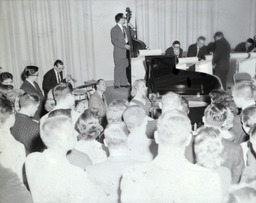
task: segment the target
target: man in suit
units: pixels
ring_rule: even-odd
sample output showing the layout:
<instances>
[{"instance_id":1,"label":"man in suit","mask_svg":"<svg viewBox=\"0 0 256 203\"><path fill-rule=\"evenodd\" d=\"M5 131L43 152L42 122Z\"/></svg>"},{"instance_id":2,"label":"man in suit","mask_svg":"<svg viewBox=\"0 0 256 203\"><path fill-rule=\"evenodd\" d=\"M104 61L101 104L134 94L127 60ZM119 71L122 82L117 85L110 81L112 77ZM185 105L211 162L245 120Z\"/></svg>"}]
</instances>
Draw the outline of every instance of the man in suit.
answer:
<instances>
[{"instance_id":1,"label":"man in suit","mask_svg":"<svg viewBox=\"0 0 256 203\"><path fill-rule=\"evenodd\" d=\"M64 69L64 63L60 60L56 60L54 64L54 67L45 74L43 80L43 86L44 94L46 97L50 89L54 88L55 86L61 82L69 82L71 80L71 76L69 75L67 75L66 79L63 79L63 72L62 72Z\"/></svg>"},{"instance_id":2,"label":"man in suit","mask_svg":"<svg viewBox=\"0 0 256 203\"><path fill-rule=\"evenodd\" d=\"M183 50L184 49L180 48L180 42L176 40L176 41L173 42L172 47L170 47L165 51L165 55L167 56L174 55L178 58L181 58L183 55Z\"/></svg>"},{"instance_id":3,"label":"man in suit","mask_svg":"<svg viewBox=\"0 0 256 203\"><path fill-rule=\"evenodd\" d=\"M227 75L229 71L229 64L230 52L231 50L230 45L226 39L225 38L222 32L216 32L214 36L215 42L215 48L213 52L213 58L212 63L215 64L215 68L214 69L215 75L219 77L222 83L224 89L226 89L226 81Z\"/></svg>"},{"instance_id":4,"label":"man in suit","mask_svg":"<svg viewBox=\"0 0 256 203\"><path fill-rule=\"evenodd\" d=\"M194 56L201 57L207 55L207 49L205 45L205 39L206 41L205 37L201 36L197 39L197 42L196 43L189 46L188 50L187 57L196 57Z\"/></svg>"},{"instance_id":5,"label":"man in suit","mask_svg":"<svg viewBox=\"0 0 256 203\"><path fill-rule=\"evenodd\" d=\"M111 30L111 41L114 46L114 54L113 52L115 68L114 69L114 87L116 88L129 86L129 85L126 73L126 68L128 67L129 63L129 52L130 48L131 48L129 44L130 38L129 33L126 27L124 26L125 20L123 13L119 13L115 16L115 20L117 24Z\"/></svg>"},{"instance_id":6,"label":"man in suit","mask_svg":"<svg viewBox=\"0 0 256 203\"><path fill-rule=\"evenodd\" d=\"M103 79L99 79L96 84L96 89L95 93L91 96L89 100L89 104L88 104L90 109L94 109L98 111L104 125L104 122L106 122L105 115L106 117L107 104L105 96L103 93L106 91L106 85L104 80Z\"/></svg>"},{"instance_id":7,"label":"man in suit","mask_svg":"<svg viewBox=\"0 0 256 203\"><path fill-rule=\"evenodd\" d=\"M251 52L254 48L254 40L252 38L248 38L246 42L242 42L237 45L234 50L234 52L239 53L246 53Z\"/></svg>"}]
</instances>

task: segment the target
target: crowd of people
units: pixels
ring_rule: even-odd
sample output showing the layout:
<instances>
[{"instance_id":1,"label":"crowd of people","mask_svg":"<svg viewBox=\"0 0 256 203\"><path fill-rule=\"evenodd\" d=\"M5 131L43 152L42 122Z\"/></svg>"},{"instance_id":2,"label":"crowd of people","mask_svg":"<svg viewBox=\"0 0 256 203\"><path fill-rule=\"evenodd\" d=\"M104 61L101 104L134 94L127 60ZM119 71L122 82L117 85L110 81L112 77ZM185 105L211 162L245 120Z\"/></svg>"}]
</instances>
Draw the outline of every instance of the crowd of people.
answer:
<instances>
[{"instance_id":1,"label":"crowd of people","mask_svg":"<svg viewBox=\"0 0 256 203\"><path fill-rule=\"evenodd\" d=\"M161 96L159 104L161 112L158 118L152 118L152 102L147 96L147 88L144 80L136 80L131 88L131 101L116 99L108 103L105 95L106 89L106 83L102 78L96 82L95 91L90 97L88 103L88 108L81 112L76 111L72 85L58 73L58 69L63 69L63 61L57 60L54 64L54 68L44 76L44 95L37 82L39 68L35 66L27 66L22 73L23 82L20 89L14 90L12 83L13 78L11 73L5 72L0 73L0 182L0 196L1 202L33 202L37 203L50 202L153 202L200 203L210 202L215 203L256 202L256 91L255 81L241 81L233 85L231 94L221 89L213 90L209 95L211 101L205 109L202 119L203 125L197 129L193 129L189 117L189 101L180 95L173 92L169 92ZM50 89L45 80L49 81L47 74L57 72L54 85Z\"/></svg>"}]
</instances>

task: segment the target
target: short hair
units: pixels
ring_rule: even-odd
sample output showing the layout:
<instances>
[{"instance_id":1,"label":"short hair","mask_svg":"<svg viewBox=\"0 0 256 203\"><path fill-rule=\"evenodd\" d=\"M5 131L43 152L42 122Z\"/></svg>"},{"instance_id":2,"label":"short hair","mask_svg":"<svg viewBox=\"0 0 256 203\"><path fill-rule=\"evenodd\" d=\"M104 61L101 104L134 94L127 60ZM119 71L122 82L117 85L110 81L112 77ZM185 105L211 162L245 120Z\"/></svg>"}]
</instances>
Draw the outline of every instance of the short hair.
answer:
<instances>
[{"instance_id":1,"label":"short hair","mask_svg":"<svg viewBox=\"0 0 256 203\"><path fill-rule=\"evenodd\" d=\"M175 40L172 44L173 46L177 44L181 45L180 44L180 42L176 40L176 42Z\"/></svg>"},{"instance_id":2,"label":"short hair","mask_svg":"<svg viewBox=\"0 0 256 203\"><path fill-rule=\"evenodd\" d=\"M243 110L241 114L242 116L242 121L245 126L251 128L255 125L256 125L256 105L254 106L252 106L247 108Z\"/></svg>"},{"instance_id":3,"label":"short hair","mask_svg":"<svg viewBox=\"0 0 256 203\"><path fill-rule=\"evenodd\" d=\"M115 22L118 23L123 16L123 13L118 13L115 17Z\"/></svg>"},{"instance_id":4,"label":"short hair","mask_svg":"<svg viewBox=\"0 0 256 203\"><path fill-rule=\"evenodd\" d=\"M236 97L238 97L245 100L254 100L255 94L255 89L254 85L250 82L239 82L241 83L236 83L232 88L232 95Z\"/></svg>"},{"instance_id":5,"label":"short hair","mask_svg":"<svg viewBox=\"0 0 256 203\"><path fill-rule=\"evenodd\" d=\"M58 84L55 88L54 86L53 92L53 95L56 102L60 101L61 100L66 98L66 96L69 96L67 95L72 94L72 85L71 87L70 83L62 83Z\"/></svg>"},{"instance_id":6,"label":"short hair","mask_svg":"<svg viewBox=\"0 0 256 203\"><path fill-rule=\"evenodd\" d=\"M207 106L204 112L205 122L206 125L209 126L218 127L222 127L224 123L228 117L228 111L226 107L221 104L217 104L219 103L215 104L211 104Z\"/></svg>"},{"instance_id":7,"label":"short hair","mask_svg":"<svg viewBox=\"0 0 256 203\"><path fill-rule=\"evenodd\" d=\"M58 59L54 62L53 66L64 65L63 61L62 61L59 59Z\"/></svg>"},{"instance_id":8,"label":"short hair","mask_svg":"<svg viewBox=\"0 0 256 203\"><path fill-rule=\"evenodd\" d=\"M207 39L203 36L199 36L197 40L197 41L201 40L205 41Z\"/></svg>"},{"instance_id":9,"label":"short hair","mask_svg":"<svg viewBox=\"0 0 256 203\"><path fill-rule=\"evenodd\" d=\"M223 99L231 97L227 92L221 89L216 89L212 90L209 94L210 98L211 98L212 102L219 99Z\"/></svg>"},{"instance_id":10,"label":"short hair","mask_svg":"<svg viewBox=\"0 0 256 203\"><path fill-rule=\"evenodd\" d=\"M11 102L7 99L0 97L0 123L1 125L5 123L5 122L9 117L12 114L13 110L13 106Z\"/></svg>"},{"instance_id":11,"label":"short hair","mask_svg":"<svg viewBox=\"0 0 256 203\"><path fill-rule=\"evenodd\" d=\"M106 143L107 141L108 147L108 148L115 147L122 147L127 144L128 134L129 134L128 131L126 124L123 122L114 122L116 123L112 123L107 126L104 132Z\"/></svg>"},{"instance_id":12,"label":"short hair","mask_svg":"<svg viewBox=\"0 0 256 203\"><path fill-rule=\"evenodd\" d=\"M122 121L122 117L124 112L128 107L128 101L117 99L113 101L109 104L106 115L107 116L107 120L109 124L114 122L121 121Z\"/></svg>"},{"instance_id":13,"label":"short hair","mask_svg":"<svg viewBox=\"0 0 256 203\"><path fill-rule=\"evenodd\" d=\"M218 168L219 167L223 164L224 160L223 155L222 155L224 147L222 137L220 132L218 129L211 127L203 127L201 128L200 128L195 138L194 147L197 163L202 166L207 168L214 169Z\"/></svg>"},{"instance_id":14,"label":"short hair","mask_svg":"<svg viewBox=\"0 0 256 203\"><path fill-rule=\"evenodd\" d=\"M214 34L214 38L219 37L224 37L224 34L221 32L219 31Z\"/></svg>"},{"instance_id":15,"label":"short hair","mask_svg":"<svg viewBox=\"0 0 256 203\"><path fill-rule=\"evenodd\" d=\"M173 92L170 92L166 93L166 94L162 96L161 103L162 105L162 109L167 111L169 110L180 109L181 111L182 107L182 99L180 95Z\"/></svg>"},{"instance_id":16,"label":"short hair","mask_svg":"<svg viewBox=\"0 0 256 203\"><path fill-rule=\"evenodd\" d=\"M72 113L72 109L58 109L54 110L50 112L49 111L48 118L52 117L61 116L66 116L70 118L72 118L71 111Z\"/></svg>"},{"instance_id":17,"label":"short hair","mask_svg":"<svg viewBox=\"0 0 256 203\"><path fill-rule=\"evenodd\" d=\"M61 146L61 137L67 135L65 136L71 135L69 136L73 136L72 132L73 130L73 126L71 118L69 118L66 116L54 116L56 117L51 117L46 119L42 124L42 127L40 131L40 135L42 140L46 146L48 148L56 146Z\"/></svg>"},{"instance_id":18,"label":"short hair","mask_svg":"<svg viewBox=\"0 0 256 203\"><path fill-rule=\"evenodd\" d=\"M104 79L99 79L96 81L95 88L97 91L97 86L99 85L101 81L104 81Z\"/></svg>"},{"instance_id":19,"label":"short hair","mask_svg":"<svg viewBox=\"0 0 256 203\"><path fill-rule=\"evenodd\" d=\"M20 108L28 107L32 105L38 105L40 103L40 99L38 95L36 94L30 94L25 92L25 93L19 96L19 104Z\"/></svg>"},{"instance_id":20,"label":"short hair","mask_svg":"<svg viewBox=\"0 0 256 203\"><path fill-rule=\"evenodd\" d=\"M249 202L247 203L255 202L256 198L256 190L252 187L248 186L245 184L241 184L232 186L229 193L227 196L224 201L224 203L236 203Z\"/></svg>"},{"instance_id":21,"label":"short hair","mask_svg":"<svg viewBox=\"0 0 256 203\"><path fill-rule=\"evenodd\" d=\"M23 80L29 77L30 76L34 75L35 73L39 71L39 68L36 66L26 66L24 69L23 73L22 74L22 78Z\"/></svg>"},{"instance_id":22,"label":"short hair","mask_svg":"<svg viewBox=\"0 0 256 203\"><path fill-rule=\"evenodd\" d=\"M132 86L131 92L131 96L134 97L136 95L139 88L139 84L141 83L145 83L146 84L145 80L143 79L139 79L135 81L134 82Z\"/></svg>"},{"instance_id":23,"label":"short hair","mask_svg":"<svg viewBox=\"0 0 256 203\"><path fill-rule=\"evenodd\" d=\"M239 112L238 108L235 103L233 99L230 97L226 97L228 98L221 99L223 98L217 99L213 102L211 103L217 103L221 104L227 108L229 108L234 116L238 114Z\"/></svg>"},{"instance_id":24,"label":"short hair","mask_svg":"<svg viewBox=\"0 0 256 203\"><path fill-rule=\"evenodd\" d=\"M75 125L75 129L79 134L78 139L80 140L82 139L87 140L91 140L95 139L100 135L103 130L102 126L99 123L91 125L84 125L83 122L86 122L91 120L92 119L97 119L99 122L99 114L97 110L91 109L86 109L80 116L77 121Z\"/></svg>"},{"instance_id":25,"label":"short hair","mask_svg":"<svg viewBox=\"0 0 256 203\"><path fill-rule=\"evenodd\" d=\"M7 72L3 72L1 73L0 74L0 83L3 83L5 81L3 80L9 79L13 80L13 75L11 73Z\"/></svg>"},{"instance_id":26,"label":"short hair","mask_svg":"<svg viewBox=\"0 0 256 203\"><path fill-rule=\"evenodd\" d=\"M146 112L140 106L136 105L128 107L125 111L124 110L123 117L124 121L126 124L129 130L141 126L144 121L144 120L146 117Z\"/></svg>"},{"instance_id":27,"label":"short hair","mask_svg":"<svg viewBox=\"0 0 256 203\"><path fill-rule=\"evenodd\" d=\"M182 111L178 110L171 110L173 111L168 111L163 113L159 118L157 122L157 129L159 141L159 144L170 145L180 146L185 144L187 142L189 135L191 131L191 124L190 120L186 114Z\"/></svg>"},{"instance_id":28,"label":"short hair","mask_svg":"<svg viewBox=\"0 0 256 203\"><path fill-rule=\"evenodd\" d=\"M251 43L249 44L254 44L254 40L252 38L248 38L246 42Z\"/></svg>"}]
</instances>

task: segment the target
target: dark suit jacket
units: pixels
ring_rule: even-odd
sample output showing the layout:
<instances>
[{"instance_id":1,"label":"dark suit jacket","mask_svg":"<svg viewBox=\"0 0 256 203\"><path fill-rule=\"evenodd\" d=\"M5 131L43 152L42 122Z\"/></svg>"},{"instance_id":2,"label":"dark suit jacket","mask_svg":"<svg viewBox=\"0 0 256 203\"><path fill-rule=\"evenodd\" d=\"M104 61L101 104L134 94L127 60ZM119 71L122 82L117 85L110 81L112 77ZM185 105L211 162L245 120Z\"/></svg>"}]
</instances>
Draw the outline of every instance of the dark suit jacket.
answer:
<instances>
[{"instance_id":1,"label":"dark suit jacket","mask_svg":"<svg viewBox=\"0 0 256 203\"><path fill-rule=\"evenodd\" d=\"M207 55L207 50L206 46L204 46L199 49L199 53L197 54L197 43L190 45L188 49L187 57L195 57L197 55L197 57L201 57Z\"/></svg>"},{"instance_id":2,"label":"dark suit jacket","mask_svg":"<svg viewBox=\"0 0 256 203\"><path fill-rule=\"evenodd\" d=\"M217 65L216 66L215 71L218 72L228 72L229 68L229 64L230 52L231 50L230 45L227 40L223 37L223 38L216 41L215 44L215 48L213 54L213 63Z\"/></svg>"},{"instance_id":3,"label":"dark suit jacket","mask_svg":"<svg viewBox=\"0 0 256 203\"><path fill-rule=\"evenodd\" d=\"M54 68L53 68L47 72L44 76L43 81L43 87L44 93L47 97L47 95L50 89L54 88L58 83L57 82L56 74L55 73ZM63 73L61 72L60 71L61 81L65 81L63 79Z\"/></svg>"},{"instance_id":4,"label":"dark suit jacket","mask_svg":"<svg viewBox=\"0 0 256 203\"><path fill-rule=\"evenodd\" d=\"M26 80L25 79L20 88L21 89L28 93L29 94L34 94L38 95L40 99L40 103L39 104L38 109L35 114L34 117L36 120L40 120L40 118L42 115L43 107L45 99L45 98L39 86L35 81L34 83L35 87L29 82Z\"/></svg>"},{"instance_id":5,"label":"dark suit jacket","mask_svg":"<svg viewBox=\"0 0 256 203\"><path fill-rule=\"evenodd\" d=\"M118 59L127 58L127 51L125 47L126 44L123 33L121 29L118 25L115 25L111 30L111 41L114 46L114 60ZM128 38L128 42L130 42L130 37L128 29L124 26L124 28L126 32Z\"/></svg>"},{"instance_id":6,"label":"dark suit jacket","mask_svg":"<svg viewBox=\"0 0 256 203\"><path fill-rule=\"evenodd\" d=\"M173 47L169 47L165 52L165 54L166 56L175 55L174 52ZM181 58L183 55L183 50L184 49L180 48L180 52L178 58Z\"/></svg>"},{"instance_id":7,"label":"dark suit jacket","mask_svg":"<svg viewBox=\"0 0 256 203\"><path fill-rule=\"evenodd\" d=\"M99 93L97 91L93 93L89 100L89 104L88 104L90 109L97 109L101 117L104 117L106 115L107 105L107 103L104 95L103 93L104 101L103 100Z\"/></svg>"},{"instance_id":8,"label":"dark suit jacket","mask_svg":"<svg viewBox=\"0 0 256 203\"><path fill-rule=\"evenodd\" d=\"M252 50L254 47L254 45L250 46L247 51L246 49L245 44L247 43L244 42L239 43L236 47L235 46L234 52L239 53L244 53L248 52L247 53L251 51L252 51Z\"/></svg>"}]
</instances>

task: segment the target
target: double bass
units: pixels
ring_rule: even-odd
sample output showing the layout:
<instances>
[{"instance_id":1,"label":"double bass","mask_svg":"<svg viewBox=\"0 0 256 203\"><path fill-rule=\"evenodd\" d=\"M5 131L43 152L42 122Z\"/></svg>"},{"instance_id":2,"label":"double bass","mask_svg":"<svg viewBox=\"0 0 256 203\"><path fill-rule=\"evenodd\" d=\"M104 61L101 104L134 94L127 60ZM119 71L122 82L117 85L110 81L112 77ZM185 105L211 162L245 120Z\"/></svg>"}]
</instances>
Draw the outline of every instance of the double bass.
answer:
<instances>
[{"instance_id":1,"label":"double bass","mask_svg":"<svg viewBox=\"0 0 256 203\"><path fill-rule=\"evenodd\" d=\"M139 50L147 49L147 48L146 44L142 41L138 39L137 38L137 34L136 30L133 29L129 23L132 16L132 12L128 6L126 9L126 14L127 24L131 38L131 41L130 45L131 47L130 52L130 56L133 58L138 56L139 54Z\"/></svg>"}]
</instances>

